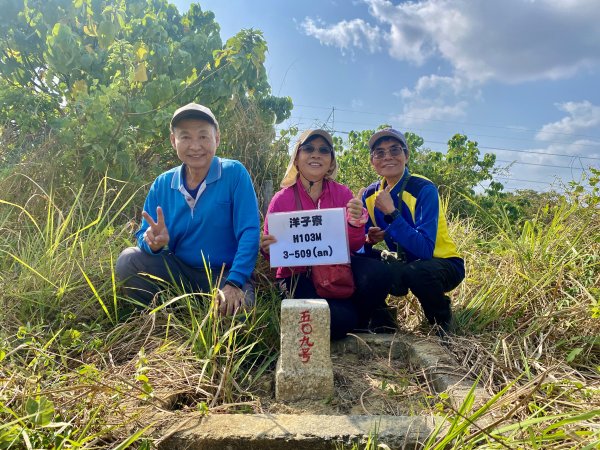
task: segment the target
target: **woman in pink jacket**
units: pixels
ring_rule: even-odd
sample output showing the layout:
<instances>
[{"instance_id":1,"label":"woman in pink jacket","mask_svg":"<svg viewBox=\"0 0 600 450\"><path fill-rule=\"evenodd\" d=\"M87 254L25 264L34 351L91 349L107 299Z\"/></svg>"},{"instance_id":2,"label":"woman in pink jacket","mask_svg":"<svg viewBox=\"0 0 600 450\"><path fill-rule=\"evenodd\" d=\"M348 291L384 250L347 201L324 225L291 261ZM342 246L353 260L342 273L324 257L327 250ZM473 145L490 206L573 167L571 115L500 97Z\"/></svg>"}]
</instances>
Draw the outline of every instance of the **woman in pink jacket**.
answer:
<instances>
[{"instance_id":1,"label":"woman in pink jacket","mask_svg":"<svg viewBox=\"0 0 600 450\"><path fill-rule=\"evenodd\" d=\"M275 194L270 203L264 225L264 233L261 237L260 247L263 255L268 258L270 245L276 242L275 236L269 234L268 213L297 211L296 190L303 210L346 207L347 231L350 251L354 253L362 248L365 242L364 224L367 219L367 212L363 207L360 197L356 198L348 187L334 181L337 168L331 135L326 131L317 129L304 131L295 146L285 175L281 185L282 189ZM341 338L354 329L366 329L374 311L386 307L385 300L390 288L390 281L383 275L387 272L381 267L382 262L374 259L351 255L351 264L356 290L349 299L324 299L329 303L331 318L331 339ZM278 267L276 276L287 298L319 298L306 267ZM392 319L387 325L391 325L389 332L394 328Z\"/></svg>"}]
</instances>

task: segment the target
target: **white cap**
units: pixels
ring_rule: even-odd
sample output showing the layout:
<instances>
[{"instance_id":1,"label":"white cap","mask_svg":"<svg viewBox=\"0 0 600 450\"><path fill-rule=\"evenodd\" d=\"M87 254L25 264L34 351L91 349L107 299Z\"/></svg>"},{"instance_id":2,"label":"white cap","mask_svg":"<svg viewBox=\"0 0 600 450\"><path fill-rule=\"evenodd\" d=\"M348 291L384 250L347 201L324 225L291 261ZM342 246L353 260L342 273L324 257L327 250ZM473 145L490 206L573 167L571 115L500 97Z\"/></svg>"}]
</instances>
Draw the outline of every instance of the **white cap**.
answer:
<instances>
[{"instance_id":1,"label":"white cap","mask_svg":"<svg viewBox=\"0 0 600 450\"><path fill-rule=\"evenodd\" d=\"M186 105L179 108L175 111L171 120L170 125L172 131L177 122L184 119L191 118L195 118L208 121L215 125L218 132L219 126L217 121L214 115L211 110L207 107L196 103L190 103Z\"/></svg>"}]
</instances>

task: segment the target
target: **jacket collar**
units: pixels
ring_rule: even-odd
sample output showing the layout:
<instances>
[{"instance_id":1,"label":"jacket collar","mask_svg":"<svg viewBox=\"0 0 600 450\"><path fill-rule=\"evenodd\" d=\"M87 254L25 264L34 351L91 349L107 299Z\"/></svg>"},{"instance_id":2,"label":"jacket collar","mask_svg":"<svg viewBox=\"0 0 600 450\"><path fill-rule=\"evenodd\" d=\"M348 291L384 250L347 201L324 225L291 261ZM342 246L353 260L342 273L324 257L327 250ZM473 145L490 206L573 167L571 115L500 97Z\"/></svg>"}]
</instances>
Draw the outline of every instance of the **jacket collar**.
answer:
<instances>
[{"instance_id":1,"label":"jacket collar","mask_svg":"<svg viewBox=\"0 0 600 450\"><path fill-rule=\"evenodd\" d=\"M218 156L214 156L210 166L206 177L204 181L207 185L218 180L221 178L222 170L222 165L221 160ZM175 172L171 182L171 188L178 190L183 186L183 170L185 170L185 164L182 164Z\"/></svg>"},{"instance_id":2,"label":"jacket collar","mask_svg":"<svg viewBox=\"0 0 600 450\"><path fill-rule=\"evenodd\" d=\"M405 167L404 173L400 180L392 187L392 191L395 191L397 187L402 185L402 183L410 174L408 167ZM386 186L386 183L385 178L382 177L379 183L378 190L379 191L383 190Z\"/></svg>"}]
</instances>

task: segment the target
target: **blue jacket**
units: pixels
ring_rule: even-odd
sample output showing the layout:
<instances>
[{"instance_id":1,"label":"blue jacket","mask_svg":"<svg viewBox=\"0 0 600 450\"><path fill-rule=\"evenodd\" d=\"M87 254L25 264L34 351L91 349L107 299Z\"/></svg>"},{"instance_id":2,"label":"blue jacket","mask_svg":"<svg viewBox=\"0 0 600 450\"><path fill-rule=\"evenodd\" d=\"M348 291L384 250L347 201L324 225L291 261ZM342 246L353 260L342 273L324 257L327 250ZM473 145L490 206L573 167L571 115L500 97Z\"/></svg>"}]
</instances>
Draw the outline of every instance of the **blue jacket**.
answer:
<instances>
[{"instance_id":1,"label":"blue jacket","mask_svg":"<svg viewBox=\"0 0 600 450\"><path fill-rule=\"evenodd\" d=\"M189 266L196 268L203 268L205 264L203 258L213 270L213 275L218 275L223 263L229 271L228 280L243 285L249 278L254 269L258 252L260 232L260 222L256 195L249 174L243 165L237 161L215 157L195 199L185 190L182 173L184 166L178 166L162 174L153 182L144 204L144 209L156 221L156 207L160 205L164 212L165 222L170 238L168 249ZM136 234L138 246L149 254L154 254L142 237L149 226L146 220L142 219L141 227Z\"/></svg>"},{"instance_id":2,"label":"blue jacket","mask_svg":"<svg viewBox=\"0 0 600 450\"><path fill-rule=\"evenodd\" d=\"M410 175L407 167L402 178L390 191L395 207L400 210L400 216L390 223L386 221L383 212L374 207L376 197L386 186L384 179L371 184L363 194L363 203L369 214L369 219L365 226L365 233L372 226L380 227L385 233L385 242L390 250L397 251L397 243L403 249L409 262L419 259L426 260L433 258L445 258L455 266L460 273L464 274L464 262L457 251L455 244L449 235L445 214L441 204L437 188L431 181L419 175L412 175L405 187L400 203L398 194L405 179Z\"/></svg>"}]
</instances>

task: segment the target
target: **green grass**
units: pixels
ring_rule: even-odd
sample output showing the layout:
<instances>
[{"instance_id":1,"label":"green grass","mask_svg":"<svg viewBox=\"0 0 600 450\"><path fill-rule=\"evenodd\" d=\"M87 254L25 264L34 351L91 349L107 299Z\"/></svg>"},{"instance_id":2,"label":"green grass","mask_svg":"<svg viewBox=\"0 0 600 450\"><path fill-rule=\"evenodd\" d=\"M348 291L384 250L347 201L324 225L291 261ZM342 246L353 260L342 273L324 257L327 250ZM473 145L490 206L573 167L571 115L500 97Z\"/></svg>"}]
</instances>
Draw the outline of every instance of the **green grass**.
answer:
<instances>
[{"instance_id":1,"label":"green grass","mask_svg":"<svg viewBox=\"0 0 600 450\"><path fill-rule=\"evenodd\" d=\"M67 201L52 190L46 192L32 182L34 194L22 205L6 200L1 201L4 231L0 245L2 273L0 305L3 310L0 339L1 380L0 399L0 448L68 448L96 442L97 447L128 446L154 427L140 430L135 425L140 408L147 405L157 408L191 406L197 408L242 410L253 401L252 389L257 380L274 362L277 334L272 322L273 308L256 308L233 319L217 316L214 304L215 292L200 295L174 290L161 293L161 304L138 310L118 295L113 268L118 253L131 242L130 226L116 221L130 205L135 193L126 194L126 185L105 178L89 197L80 189ZM162 364L167 364L176 369L165 379ZM174 385L179 386L179 398L170 396ZM130 405L130 410L120 411L122 404Z\"/></svg>"},{"instance_id":2,"label":"green grass","mask_svg":"<svg viewBox=\"0 0 600 450\"><path fill-rule=\"evenodd\" d=\"M234 319L218 317L214 308L214 292L199 295L175 289L163 291L155 305L137 309L119 295L112 268L120 251L132 243L132 231L138 226L133 212L143 199L143 189L106 178L91 189L52 190L21 176L0 182L0 380L0 448L149 448L176 411L183 413L255 412L261 409L260 395L266 377L271 377L278 346L278 299L263 261L259 264L258 306ZM543 208L521 226L513 225L502 211L480 211L487 216L485 228L473 219L452 220L449 225L467 265L467 280L452 294L456 320L456 333L447 346L462 366L469 368L493 397L481 406L471 394L460 407L452 407L443 395L434 396L424 414L436 414L444 422L425 442L425 449L594 448L599 445L600 367L600 221L594 197L583 201L579 198ZM416 299L410 297L394 300L400 307L400 322L409 331L420 333L421 317ZM385 448L375 430L367 441L353 448Z\"/></svg>"}]
</instances>

